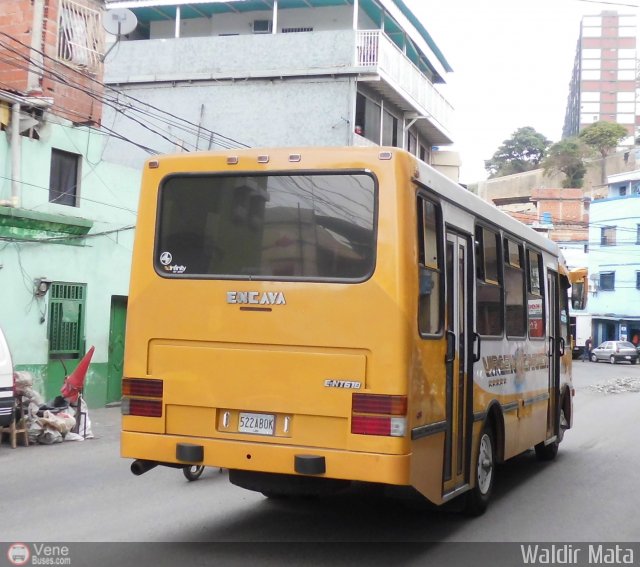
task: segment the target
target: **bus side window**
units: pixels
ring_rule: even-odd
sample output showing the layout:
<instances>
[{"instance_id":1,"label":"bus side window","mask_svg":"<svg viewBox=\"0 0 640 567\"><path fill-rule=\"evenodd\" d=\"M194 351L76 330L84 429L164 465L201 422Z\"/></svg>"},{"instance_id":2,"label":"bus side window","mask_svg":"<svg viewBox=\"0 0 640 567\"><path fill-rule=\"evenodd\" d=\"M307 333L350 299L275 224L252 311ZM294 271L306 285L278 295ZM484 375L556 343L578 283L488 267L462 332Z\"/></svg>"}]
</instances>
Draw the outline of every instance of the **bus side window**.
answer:
<instances>
[{"instance_id":1,"label":"bus side window","mask_svg":"<svg viewBox=\"0 0 640 567\"><path fill-rule=\"evenodd\" d=\"M442 236L439 207L434 203L418 197L418 248L419 256L418 260L419 284L418 317L419 331L421 335L435 335L440 333L442 329L442 300L441 271L442 264L441 255L442 245L441 240Z\"/></svg>"},{"instance_id":2,"label":"bus side window","mask_svg":"<svg viewBox=\"0 0 640 567\"><path fill-rule=\"evenodd\" d=\"M478 226L476 230L476 259L477 305L476 317L477 323L477 332L484 336L503 336L503 302L502 285L499 267L499 238L498 234L488 229Z\"/></svg>"},{"instance_id":3,"label":"bus side window","mask_svg":"<svg viewBox=\"0 0 640 567\"><path fill-rule=\"evenodd\" d=\"M527 264L528 270L527 289L528 293L527 298L528 325L530 338L543 338L545 334L545 300L541 284L544 280L542 258L541 254L527 249Z\"/></svg>"},{"instance_id":4,"label":"bus side window","mask_svg":"<svg viewBox=\"0 0 640 567\"><path fill-rule=\"evenodd\" d=\"M522 337L526 336L525 311L525 293L523 245L506 238L504 242L505 252L505 267L504 271L506 300L506 332L507 336Z\"/></svg>"}]
</instances>

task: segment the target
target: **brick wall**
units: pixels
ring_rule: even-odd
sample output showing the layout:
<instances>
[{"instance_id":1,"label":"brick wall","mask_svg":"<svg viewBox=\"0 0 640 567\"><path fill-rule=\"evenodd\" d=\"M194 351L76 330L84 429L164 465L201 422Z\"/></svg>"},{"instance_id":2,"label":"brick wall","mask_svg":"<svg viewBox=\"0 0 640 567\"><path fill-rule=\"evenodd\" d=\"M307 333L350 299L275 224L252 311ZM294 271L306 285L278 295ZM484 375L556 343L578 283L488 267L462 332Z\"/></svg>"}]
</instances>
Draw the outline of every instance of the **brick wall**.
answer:
<instances>
[{"instance_id":1,"label":"brick wall","mask_svg":"<svg viewBox=\"0 0 640 567\"><path fill-rule=\"evenodd\" d=\"M79 66L60 62L58 58L58 25L60 10L60 0L43 0L44 7L42 31L42 41L38 43L36 49L45 53L43 57L29 50L32 41L33 13L32 0L0 0L2 4L2 15L0 15L0 31L10 36L0 35L0 89L13 90L26 94L28 87L28 63L10 50L14 50L32 59L32 68L38 75L38 86L32 94L41 94L54 100L52 113L77 123L88 123L99 124L101 119L102 105L101 101L104 91L102 86L103 68L102 63L92 73ZM94 10L102 8L103 4L102 0L74 0L75 3ZM38 59L45 70L44 74L37 66Z\"/></svg>"},{"instance_id":2,"label":"brick wall","mask_svg":"<svg viewBox=\"0 0 640 567\"><path fill-rule=\"evenodd\" d=\"M2 8L0 12L0 32L14 38L20 42L13 41L5 35L0 35L0 89L20 91L26 91L28 74L27 63L23 57L29 57L28 48L20 44L19 42L29 45L31 40L32 14L32 8L30 0L2 0Z\"/></svg>"},{"instance_id":3,"label":"brick wall","mask_svg":"<svg viewBox=\"0 0 640 567\"><path fill-rule=\"evenodd\" d=\"M554 227L549 236L552 240L561 241L588 241L588 223L589 219L588 210L589 199L585 197L582 189L537 188L532 191L531 201L536 203L538 218L543 219L545 213L549 213Z\"/></svg>"}]
</instances>

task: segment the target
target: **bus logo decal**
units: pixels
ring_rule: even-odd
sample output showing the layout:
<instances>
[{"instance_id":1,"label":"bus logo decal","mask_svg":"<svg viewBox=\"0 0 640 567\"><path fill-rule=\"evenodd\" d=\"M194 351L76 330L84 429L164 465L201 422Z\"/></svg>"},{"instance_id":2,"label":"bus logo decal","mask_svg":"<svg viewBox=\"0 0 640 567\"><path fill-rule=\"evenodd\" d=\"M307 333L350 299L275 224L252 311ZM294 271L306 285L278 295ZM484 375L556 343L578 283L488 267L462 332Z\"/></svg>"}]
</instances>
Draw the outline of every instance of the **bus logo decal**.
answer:
<instances>
[{"instance_id":1,"label":"bus logo decal","mask_svg":"<svg viewBox=\"0 0 640 567\"><path fill-rule=\"evenodd\" d=\"M172 261L172 254L166 251L161 253L160 258L160 263L164 266L168 266Z\"/></svg>"},{"instance_id":2,"label":"bus logo decal","mask_svg":"<svg viewBox=\"0 0 640 567\"><path fill-rule=\"evenodd\" d=\"M325 387L335 388L354 389L361 389L361 382L357 381L353 381L332 379L327 379L323 382Z\"/></svg>"},{"instance_id":3,"label":"bus logo decal","mask_svg":"<svg viewBox=\"0 0 640 567\"><path fill-rule=\"evenodd\" d=\"M284 294L281 292L265 292L261 293L256 291L245 292L231 291L227 291L227 303L232 304L270 305L286 305L286 300Z\"/></svg>"}]
</instances>

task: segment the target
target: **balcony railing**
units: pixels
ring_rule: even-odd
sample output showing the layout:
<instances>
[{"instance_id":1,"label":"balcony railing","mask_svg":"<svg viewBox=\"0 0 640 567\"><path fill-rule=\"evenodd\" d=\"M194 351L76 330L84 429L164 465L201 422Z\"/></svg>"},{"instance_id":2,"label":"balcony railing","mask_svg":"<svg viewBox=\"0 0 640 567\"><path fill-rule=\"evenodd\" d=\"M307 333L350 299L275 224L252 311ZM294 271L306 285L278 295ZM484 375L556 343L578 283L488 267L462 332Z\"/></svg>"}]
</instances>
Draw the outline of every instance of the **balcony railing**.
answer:
<instances>
[{"instance_id":1,"label":"balcony railing","mask_svg":"<svg viewBox=\"0 0 640 567\"><path fill-rule=\"evenodd\" d=\"M358 31L356 38L356 66L375 69L392 83L395 88L403 92L423 110L447 130L451 122L453 108L434 86L410 59L380 30Z\"/></svg>"}]
</instances>

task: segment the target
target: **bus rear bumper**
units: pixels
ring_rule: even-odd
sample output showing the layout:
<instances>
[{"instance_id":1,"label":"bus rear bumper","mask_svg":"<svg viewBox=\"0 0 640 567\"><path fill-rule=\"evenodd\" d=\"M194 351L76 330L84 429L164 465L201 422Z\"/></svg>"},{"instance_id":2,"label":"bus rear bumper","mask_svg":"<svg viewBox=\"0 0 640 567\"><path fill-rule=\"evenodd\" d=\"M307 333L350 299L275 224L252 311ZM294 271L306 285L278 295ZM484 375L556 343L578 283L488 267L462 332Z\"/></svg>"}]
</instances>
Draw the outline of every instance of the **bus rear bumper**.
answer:
<instances>
[{"instance_id":1,"label":"bus rear bumper","mask_svg":"<svg viewBox=\"0 0 640 567\"><path fill-rule=\"evenodd\" d=\"M172 465L201 464L205 466L292 475L296 475L296 458L301 456L310 457L323 457L326 471L313 476L328 478L406 486L410 485L410 454L394 455L265 443L229 441L218 439L198 438L123 431L121 435L121 457ZM177 458L178 446L184 444L203 447L203 461L195 462L182 461Z\"/></svg>"}]
</instances>

